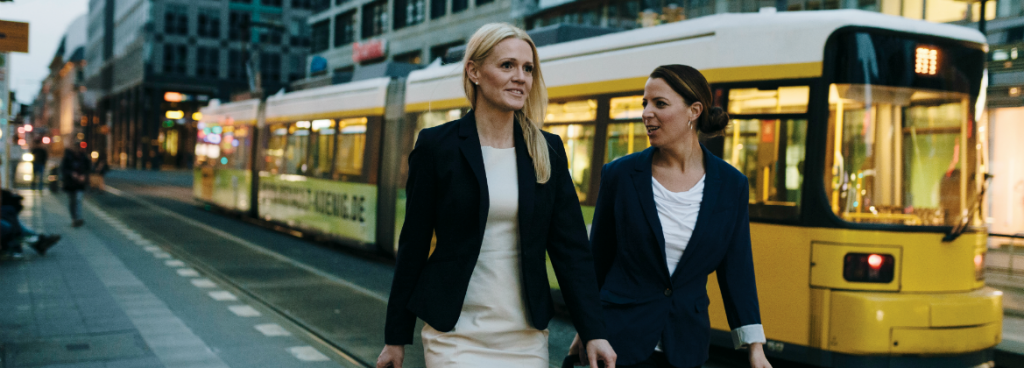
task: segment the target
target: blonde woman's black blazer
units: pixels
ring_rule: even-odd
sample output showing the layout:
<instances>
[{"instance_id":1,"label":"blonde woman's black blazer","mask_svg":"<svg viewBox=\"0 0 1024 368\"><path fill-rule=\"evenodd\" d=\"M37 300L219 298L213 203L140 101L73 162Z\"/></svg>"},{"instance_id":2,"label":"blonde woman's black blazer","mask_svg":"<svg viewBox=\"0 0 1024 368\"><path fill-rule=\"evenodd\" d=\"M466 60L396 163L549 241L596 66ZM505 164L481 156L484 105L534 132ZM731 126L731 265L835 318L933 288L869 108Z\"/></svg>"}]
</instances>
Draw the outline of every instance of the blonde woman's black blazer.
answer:
<instances>
[{"instance_id":1,"label":"blonde woman's black blazer","mask_svg":"<svg viewBox=\"0 0 1024 368\"><path fill-rule=\"evenodd\" d=\"M386 345L411 345L417 316L439 331L451 331L458 320L468 285L479 255L489 207L489 196L484 166L474 113L470 112L461 119L421 131L409 159L406 218L400 235L396 269L388 305L385 332ZM513 123L519 192L518 230L520 237L521 276L522 292L532 327L546 329L553 312L546 267L545 251L549 255L573 321L583 341L605 338L592 255L577 195L569 174L565 152L559 136L545 132L552 170L550 180L544 184L537 183L532 160L528 153L519 122ZM432 236L436 233L436 250L428 257Z\"/></svg>"}]
</instances>

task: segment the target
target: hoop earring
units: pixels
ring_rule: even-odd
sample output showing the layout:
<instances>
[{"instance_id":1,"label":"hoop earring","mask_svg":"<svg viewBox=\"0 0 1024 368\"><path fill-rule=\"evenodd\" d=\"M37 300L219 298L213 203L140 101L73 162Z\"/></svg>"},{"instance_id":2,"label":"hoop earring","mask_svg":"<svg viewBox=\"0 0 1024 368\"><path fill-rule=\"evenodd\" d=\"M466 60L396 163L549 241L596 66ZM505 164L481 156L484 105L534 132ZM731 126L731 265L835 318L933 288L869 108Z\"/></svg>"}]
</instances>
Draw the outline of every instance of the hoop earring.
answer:
<instances>
[{"instance_id":1,"label":"hoop earring","mask_svg":"<svg viewBox=\"0 0 1024 368\"><path fill-rule=\"evenodd\" d=\"M691 120L689 123L689 127L692 131L693 127L693 122L695 121Z\"/></svg>"}]
</instances>

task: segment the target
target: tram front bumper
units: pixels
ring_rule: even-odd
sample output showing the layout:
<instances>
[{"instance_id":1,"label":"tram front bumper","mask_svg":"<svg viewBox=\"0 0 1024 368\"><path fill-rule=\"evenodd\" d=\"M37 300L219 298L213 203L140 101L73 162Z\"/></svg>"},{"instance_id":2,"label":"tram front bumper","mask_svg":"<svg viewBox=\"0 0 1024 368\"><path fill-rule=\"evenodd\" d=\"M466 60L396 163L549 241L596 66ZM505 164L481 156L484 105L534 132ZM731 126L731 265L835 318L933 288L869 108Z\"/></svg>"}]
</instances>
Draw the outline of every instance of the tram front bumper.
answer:
<instances>
[{"instance_id":1,"label":"tram front bumper","mask_svg":"<svg viewBox=\"0 0 1024 368\"><path fill-rule=\"evenodd\" d=\"M1000 342L1002 327L1002 292L986 287L975 291L955 293L935 293L921 294L847 291L834 291L831 296L831 308L829 328L829 351L852 354L887 354L932 355L962 354L991 348Z\"/></svg>"}]
</instances>

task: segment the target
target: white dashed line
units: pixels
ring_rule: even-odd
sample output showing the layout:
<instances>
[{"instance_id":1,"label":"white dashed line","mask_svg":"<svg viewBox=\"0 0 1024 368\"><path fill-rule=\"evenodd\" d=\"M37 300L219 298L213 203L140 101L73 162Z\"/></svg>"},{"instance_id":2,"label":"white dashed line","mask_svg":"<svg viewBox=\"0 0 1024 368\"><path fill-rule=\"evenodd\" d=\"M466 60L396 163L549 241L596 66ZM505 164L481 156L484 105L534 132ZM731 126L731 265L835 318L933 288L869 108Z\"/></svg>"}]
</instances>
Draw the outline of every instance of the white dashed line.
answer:
<instances>
[{"instance_id":1,"label":"white dashed line","mask_svg":"<svg viewBox=\"0 0 1024 368\"><path fill-rule=\"evenodd\" d=\"M267 324L262 324L254 326L256 329L266 336L291 336L290 332L289 332L279 325L274 323Z\"/></svg>"},{"instance_id":2,"label":"white dashed line","mask_svg":"<svg viewBox=\"0 0 1024 368\"><path fill-rule=\"evenodd\" d=\"M152 246L156 245L152 242L148 240L144 239L139 239L141 240L136 240L133 242L137 245L142 246Z\"/></svg>"},{"instance_id":3,"label":"white dashed line","mask_svg":"<svg viewBox=\"0 0 1024 368\"><path fill-rule=\"evenodd\" d=\"M201 288L213 288L217 286L214 282L208 279L204 278L201 278L197 279L192 279L191 282L194 286Z\"/></svg>"},{"instance_id":4,"label":"white dashed line","mask_svg":"<svg viewBox=\"0 0 1024 368\"><path fill-rule=\"evenodd\" d=\"M210 297L218 301L233 301L237 300L237 297L231 293L227 291L215 291L207 293Z\"/></svg>"},{"instance_id":5,"label":"white dashed line","mask_svg":"<svg viewBox=\"0 0 1024 368\"><path fill-rule=\"evenodd\" d=\"M171 267L181 267L185 266L185 262L178 260L167 260L166 262L165 260L165 265Z\"/></svg>"},{"instance_id":6,"label":"white dashed line","mask_svg":"<svg viewBox=\"0 0 1024 368\"><path fill-rule=\"evenodd\" d=\"M156 258L160 259L164 259L171 258L170 254L165 252L154 252L153 255Z\"/></svg>"},{"instance_id":7,"label":"white dashed line","mask_svg":"<svg viewBox=\"0 0 1024 368\"><path fill-rule=\"evenodd\" d=\"M302 361L329 361L330 359L326 356L314 348L310 346L299 346L297 347L292 347L287 349L290 353L298 359Z\"/></svg>"},{"instance_id":8,"label":"white dashed line","mask_svg":"<svg viewBox=\"0 0 1024 368\"><path fill-rule=\"evenodd\" d=\"M163 251L162 248L161 248L157 246L147 246L143 249L146 250L148 252L158 252Z\"/></svg>"},{"instance_id":9,"label":"white dashed line","mask_svg":"<svg viewBox=\"0 0 1024 368\"><path fill-rule=\"evenodd\" d=\"M252 307L247 305L235 305L233 306L229 306L229 310L233 313L240 317L257 317L261 315L261 313Z\"/></svg>"},{"instance_id":10,"label":"white dashed line","mask_svg":"<svg viewBox=\"0 0 1024 368\"><path fill-rule=\"evenodd\" d=\"M190 268L182 268L176 270L179 275L185 277L198 277L199 273L195 270Z\"/></svg>"}]
</instances>

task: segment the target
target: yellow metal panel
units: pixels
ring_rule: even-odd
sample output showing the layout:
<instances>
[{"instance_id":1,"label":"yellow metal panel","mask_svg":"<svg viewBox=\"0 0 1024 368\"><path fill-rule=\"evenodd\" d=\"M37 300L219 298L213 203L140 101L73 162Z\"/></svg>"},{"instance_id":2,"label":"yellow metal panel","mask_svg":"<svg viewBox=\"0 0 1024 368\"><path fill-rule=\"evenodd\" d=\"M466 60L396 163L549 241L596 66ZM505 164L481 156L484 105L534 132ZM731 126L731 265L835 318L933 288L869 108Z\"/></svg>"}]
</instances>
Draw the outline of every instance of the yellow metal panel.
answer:
<instances>
[{"instance_id":1,"label":"yellow metal panel","mask_svg":"<svg viewBox=\"0 0 1024 368\"><path fill-rule=\"evenodd\" d=\"M941 294L943 299L930 302L931 312L930 327L950 327L980 325L999 321L1002 314L1001 299L1001 292L986 288L976 292L951 294Z\"/></svg>"},{"instance_id":2,"label":"yellow metal panel","mask_svg":"<svg viewBox=\"0 0 1024 368\"><path fill-rule=\"evenodd\" d=\"M815 242L812 247L811 277L810 286L825 287L836 289L877 290L898 291L900 288L901 248L897 246L873 245L856 245L823 243ZM888 283L851 282L843 279L844 257L850 253L873 253L891 255L895 258L894 267L894 279Z\"/></svg>"},{"instance_id":3,"label":"yellow metal panel","mask_svg":"<svg viewBox=\"0 0 1024 368\"><path fill-rule=\"evenodd\" d=\"M993 323L974 327L935 329L923 328L896 328L892 330L891 352L901 354L958 354L972 352L992 347L1001 341L1001 323Z\"/></svg>"},{"instance_id":4,"label":"yellow metal panel","mask_svg":"<svg viewBox=\"0 0 1024 368\"><path fill-rule=\"evenodd\" d=\"M826 288L811 288L811 304L810 327L809 346L814 348L823 349L827 349L828 345L828 330L830 313L829 308L831 304L831 290Z\"/></svg>"},{"instance_id":5,"label":"yellow metal panel","mask_svg":"<svg viewBox=\"0 0 1024 368\"><path fill-rule=\"evenodd\" d=\"M904 245L904 255L902 285L902 291L919 292L965 291L976 289L983 286L983 282L975 279L974 257L978 248L984 249L986 234L978 233L964 234L956 240L946 243L940 241L944 234L918 233L900 234L900 238L907 239L900 243Z\"/></svg>"},{"instance_id":6,"label":"yellow metal panel","mask_svg":"<svg viewBox=\"0 0 1024 368\"><path fill-rule=\"evenodd\" d=\"M407 113L435 110L443 110L467 107L471 107L469 101L465 98L456 98L458 99L438 100L440 101L423 102L407 104L405 109Z\"/></svg>"},{"instance_id":7,"label":"yellow metal panel","mask_svg":"<svg viewBox=\"0 0 1024 368\"><path fill-rule=\"evenodd\" d=\"M985 288L974 291L961 293L911 294L905 293L841 291L832 292L831 313L829 331L829 351L853 354L878 354L895 352L889 334L897 328L924 330L946 330L959 339L970 339L976 336L970 328L977 327L978 323L999 325L1002 317L1001 302L1001 292L990 288ZM969 310L972 316L960 315L956 316L944 314L943 326L933 326L932 305L953 303L963 310ZM944 352L924 345L911 349L914 345L901 346L900 353L926 354ZM974 351L994 346L998 341L985 345L969 344Z\"/></svg>"},{"instance_id":8,"label":"yellow metal panel","mask_svg":"<svg viewBox=\"0 0 1024 368\"><path fill-rule=\"evenodd\" d=\"M381 116L384 112L384 107L376 107L372 108L330 112L311 114L275 117L266 119L267 123L278 123L298 121L322 119L333 119L362 116Z\"/></svg>"},{"instance_id":9,"label":"yellow metal panel","mask_svg":"<svg viewBox=\"0 0 1024 368\"><path fill-rule=\"evenodd\" d=\"M0 20L0 52L14 52L29 53L29 23L6 21Z\"/></svg>"}]
</instances>

